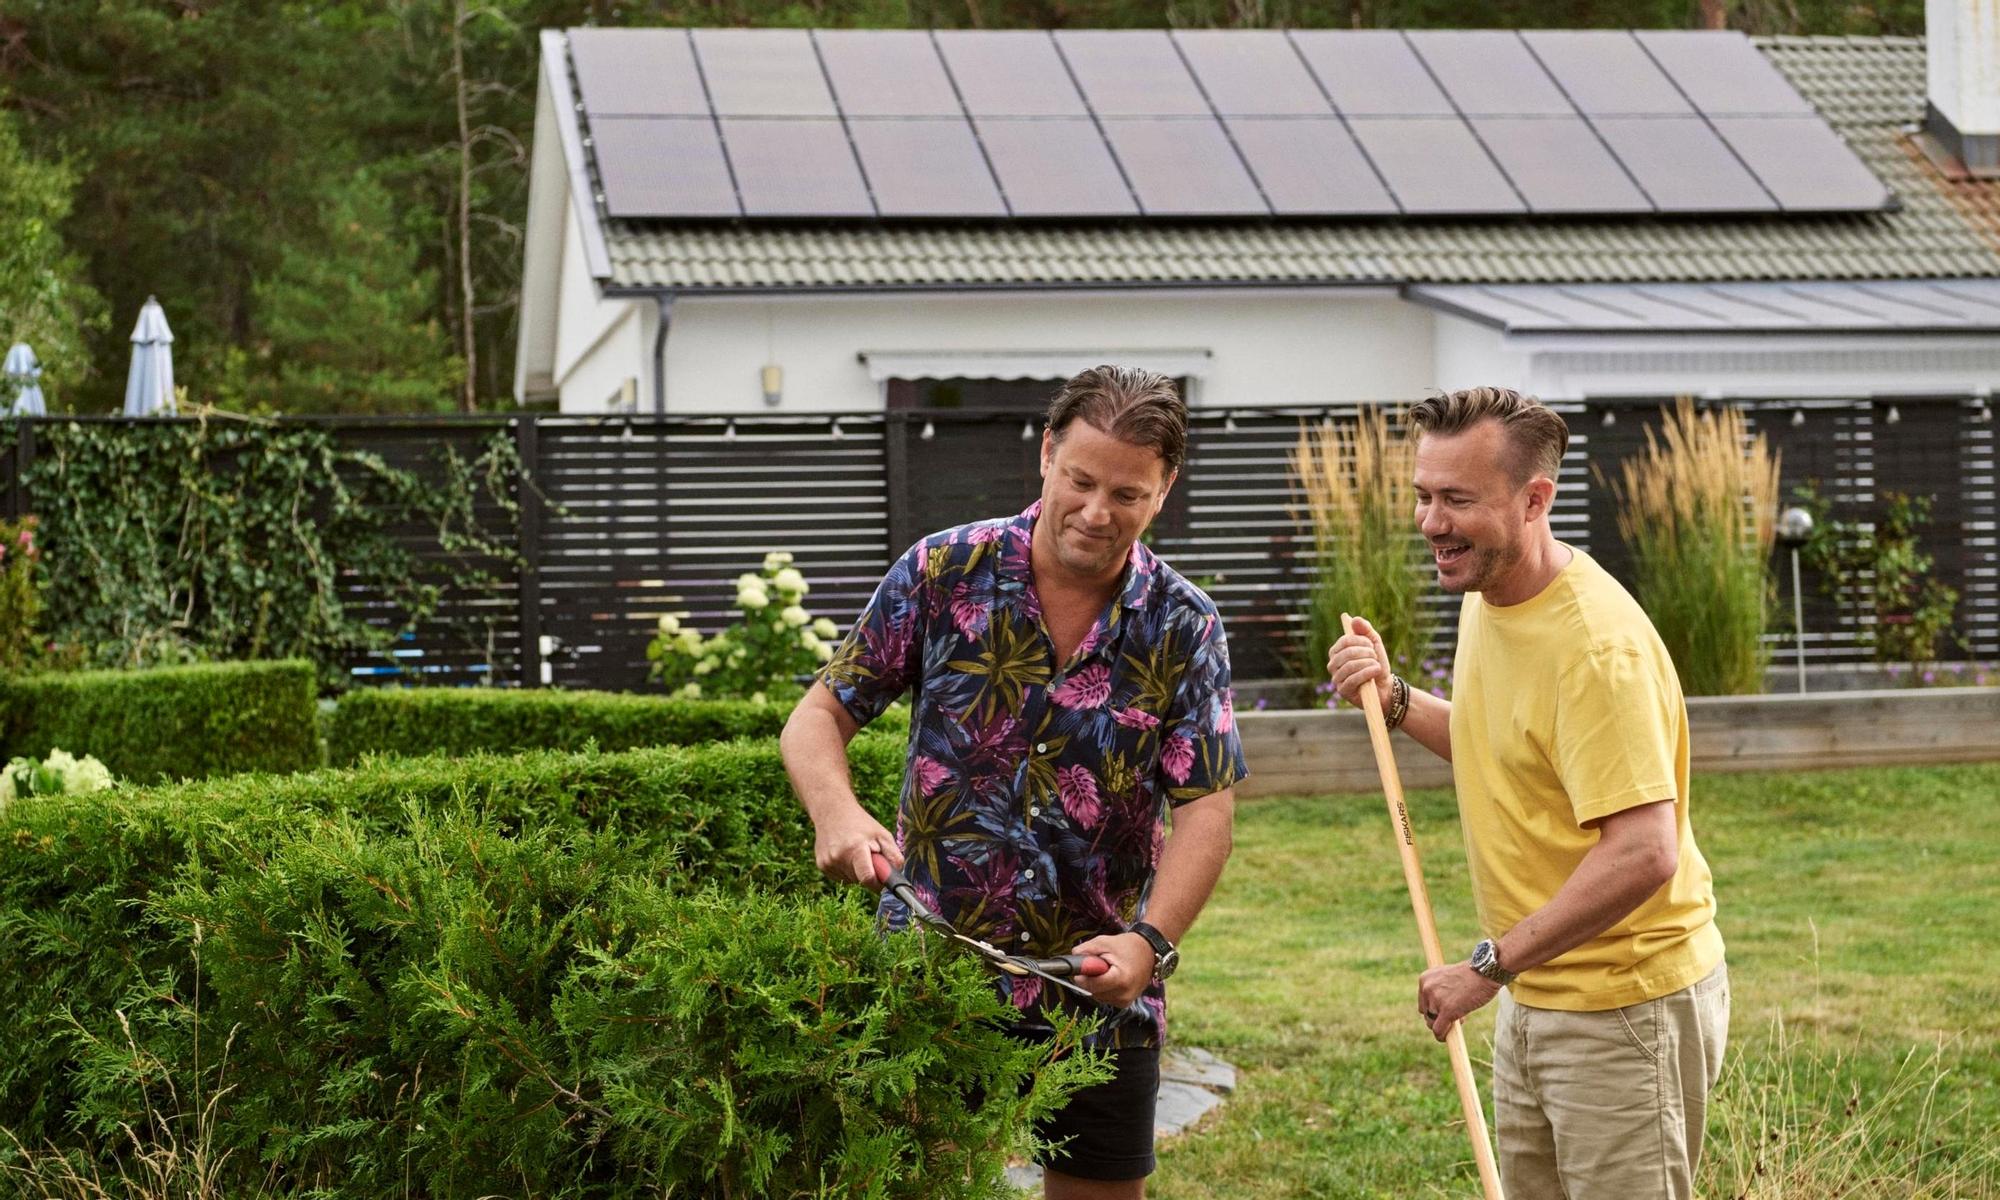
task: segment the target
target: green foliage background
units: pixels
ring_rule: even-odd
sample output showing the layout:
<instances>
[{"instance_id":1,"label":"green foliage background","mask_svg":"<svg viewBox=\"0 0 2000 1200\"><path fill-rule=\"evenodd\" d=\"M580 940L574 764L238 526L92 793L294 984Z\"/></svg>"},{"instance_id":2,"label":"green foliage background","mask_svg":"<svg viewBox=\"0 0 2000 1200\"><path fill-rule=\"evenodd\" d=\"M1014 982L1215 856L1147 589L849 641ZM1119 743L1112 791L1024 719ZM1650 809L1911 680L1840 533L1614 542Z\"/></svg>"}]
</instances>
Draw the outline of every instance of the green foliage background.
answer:
<instances>
[{"instance_id":1,"label":"green foliage background","mask_svg":"<svg viewBox=\"0 0 2000 1200\"><path fill-rule=\"evenodd\" d=\"M40 510L42 630L88 667L143 667L205 660L306 659L319 665L325 687L343 687L348 656L382 651L402 632L436 616L447 590L462 598L494 583L490 564L518 561L516 528L487 529L474 515L482 498L512 518L521 466L507 430L497 431L470 462L448 446L436 452L442 481L392 467L375 453L341 447L327 428L295 423L184 420L142 423L36 422L33 460L23 485ZM355 579L369 581L390 600L401 623L347 607ZM395 534L413 524L433 535L444 554L422 564ZM8 453L23 432L19 423L0 421L0 453ZM484 647L484 630L467 630L471 645Z\"/></svg>"},{"instance_id":2,"label":"green foliage background","mask_svg":"<svg viewBox=\"0 0 2000 1200\"><path fill-rule=\"evenodd\" d=\"M175 332L178 375L194 399L238 411L432 410L500 405L510 395L539 29L578 26L728 25L862 27L1692 27L1696 0L923 0L674 0L651 4L604 0L344 0L0 0L0 103L20 133L19 147L0 123L0 340L28 336L48 366L51 402L65 411L109 412L121 392L130 326L147 293L159 294ZM1725 5L1730 25L1753 33L1922 34L1922 0L1734 0Z\"/></svg>"},{"instance_id":3,"label":"green foliage background","mask_svg":"<svg viewBox=\"0 0 2000 1200\"><path fill-rule=\"evenodd\" d=\"M97 757L118 779L139 782L203 777L250 771L284 773L317 767L321 757L317 728L317 668L305 661L204 664L139 672L105 671L0 679L0 760L22 755L40 759L55 749Z\"/></svg>"}]
</instances>

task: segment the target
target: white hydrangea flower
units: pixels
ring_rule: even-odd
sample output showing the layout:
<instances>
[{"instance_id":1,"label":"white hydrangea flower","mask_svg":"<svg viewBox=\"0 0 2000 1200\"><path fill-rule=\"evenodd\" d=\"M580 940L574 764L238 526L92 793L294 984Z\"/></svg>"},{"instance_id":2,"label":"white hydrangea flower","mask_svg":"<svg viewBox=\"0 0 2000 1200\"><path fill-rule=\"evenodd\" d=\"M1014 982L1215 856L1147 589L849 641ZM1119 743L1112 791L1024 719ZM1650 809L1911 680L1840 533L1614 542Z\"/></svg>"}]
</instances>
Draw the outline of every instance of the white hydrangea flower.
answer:
<instances>
[{"instance_id":1,"label":"white hydrangea flower","mask_svg":"<svg viewBox=\"0 0 2000 1200\"><path fill-rule=\"evenodd\" d=\"M813 631L809 629L800 630L799 644L806 649L816 651L823 643Z\"/></svg>"},{"instance_id":2,"label":"white hydrangea flower","mask_svg":"<svg viewBox=\"0 0 2000 1200\"><path fill-rule=\"evenodd\" d=\"M780 614L782 621L788 626L795 628L805 627L811 620L810 614L802 607L795 604L784 608Z\"/></svg>"},{"instance_id":3,"label":"white hydrangea flower","mask_svg":"<svg viewBox=\"0 0 2000 1200\"><path fill-rule=\"evenodd\" d=\"M699 676L708 674L714 671L719 664L714 657L704 657L695 663L693 670L695 674Z\"/></svg>"},{"instance_id":4,"label":"white hydrangea flower","mask_svg":"<svg viewBox=\"0 0 2000 1200\"><path fill-rule=\"evenodd\" d=\"M45 761L43 765L66 779L77 764L75 757L59 748L52 748L51 752Z\"/></svg>"},{"instance_id":5,"label":"white hydrangea flower","mask_svg":"<svg viewBox=\"0 0 2000 1200\"><path fill-rule=\"evenodd\" d=\"M764 587L765 581L764 576L754 573L744 573L737 578L736 585L739 591L755 588L760 589Z\"/></svg>"},{"instance_id":6,"label":"white hydrangea flower","mask_svg":"<svg viewBox=\"0 0 2000 1200\"><path fill-rule=\"evenodd\" d=\"M820 617L812 623L811 629L818 638L825 640L830 640L838 637L838 628L830 618Z\"/></svg>"},{"instance_id":7,"label":"white hydrangea flower","mask_svg":"<svg viewBox=\"0 0 2000 1200\"><path fill-rule=\"evenodd\" d=\"M701 652L702 640L698 631L688 628L683 628L677 636L676 645L684 653L691 655Z\"/></svg>"},{"instance_id":8,"label":"white hydrangea flower","mask_svg":"<svg viewBox=\"0 0 2000 1200\"><path fill-rule=\"evenodd\" d=\"M833 654L833 648L824 643L820 643L815 647L814 652L818 660L823 663L830 661Z\"/></svg>"},{"instance_id":9,"label":"white hydrangea flower","mask_svg":"<svg viewBox=\"0 0 2000 1200\"><path fill-rule=\"evenodd\" d=\"M761 704L765 704L767 699L765 691L758 691L752 693L749 698L752 703Z\"/></svg>"},{"instance_id":10,"label":"white hydrangea flower","mask_svg":"<svg viewBox=\"0 0 2000 1200\"><path fill-rule=\"evenodd\" d=\"M777 572L793 563L794 557L792 553L783 551L774 551L767 554L764 560L764 571L769 572Z\"/></svg>"},{"instance_id":11,"label":"white hydrangea flower","mask_svg":"<svg viewBox=\"0 0 2000 1200\"><path fill-rule=\"evenodd\" d=\"M677 694L682 698L693 699L699 699L703 693L699 683L689 682L682 687Z\"/></svg>"},{"instance_id":12,"label":"white hydrangea flower","mask_svg":"<svg viewBox=\"0 0 2000 1200\"><path fill-rule=\"evenodd\" d=\"M772 578L772 585L781 592L802 597L808 593L809 587L803 575L794 568L788 567L777 572Z\"/></svg>"},{"instance_id":13,"label":"white hydrangea flower","mask_svg":"<svg viewBox=\"0 0 2000 1200\"><path fill-rule=\"evenodd\" d=\"M85 756L72 767L66 778L66 791L71 794L84 794L108 789L113 786L114 780L107 767L93 756Z\"/></svg>"},{"instance_id":14,"label":"white hydrangea flower","mask_svg":"<svg viewBox=\"0 0 2000 1200\"><path fill-rule=\"evenodd\" d=\"M736 600L738 607L751 611L760 610L767 608L770 602L767 592L760 588L746 588L739 591Z\"/></svg>"},{"instance_id":15,"label":"white hydrangea flower","mask_svg":"<svg viewBox=\"0 0 2000 1200\"><path fill-rule=\"evenodd\" d=\"M680 620L673 614L662 614L658 622L658 630L660 634L670 636L677 634L680 629Z\"/></svg>"}]
</instances>

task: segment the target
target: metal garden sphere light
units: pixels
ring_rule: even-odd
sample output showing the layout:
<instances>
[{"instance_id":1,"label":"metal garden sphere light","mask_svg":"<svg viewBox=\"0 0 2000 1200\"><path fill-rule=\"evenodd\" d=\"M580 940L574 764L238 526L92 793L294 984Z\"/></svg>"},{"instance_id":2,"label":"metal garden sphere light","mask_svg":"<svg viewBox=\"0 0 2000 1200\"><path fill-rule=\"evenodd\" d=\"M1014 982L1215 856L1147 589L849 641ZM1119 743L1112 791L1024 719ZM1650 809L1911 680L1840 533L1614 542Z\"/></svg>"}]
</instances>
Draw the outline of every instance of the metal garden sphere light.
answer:
<instances>
[{"instance_id":1,"label":"metal garden sphere light","mask_svg":"<svg viewBox=\"0 0 2000 1200\"><path fill-rule=\"evenodd\" d=\"M1800 549L1810 536L1814 525L1811 513L1803 508L1793 507L1786 510L1779 516L1775 531L1777 540L1790 550L1794 603L1794 629L1798 692L1804 694L1807 690L1803 641L1803 614L1800 566Z\"/></svg>"}]
</instances>

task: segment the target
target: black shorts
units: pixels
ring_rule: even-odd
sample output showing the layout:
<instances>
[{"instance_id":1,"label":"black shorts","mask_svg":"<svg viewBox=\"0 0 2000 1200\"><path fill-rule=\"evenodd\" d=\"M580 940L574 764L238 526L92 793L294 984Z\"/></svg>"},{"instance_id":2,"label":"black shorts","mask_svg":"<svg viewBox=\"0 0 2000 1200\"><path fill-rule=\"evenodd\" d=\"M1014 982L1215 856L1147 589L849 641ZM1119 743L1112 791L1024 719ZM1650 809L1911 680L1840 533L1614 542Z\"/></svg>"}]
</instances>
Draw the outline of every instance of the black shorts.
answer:
<instances>
[{"instance_id":1,"label":"black shorts","mask_svg":"<svg viewBox=\"0 0 2000 1200\"><path fill-rule=\"evenodd\" d=\"M1159 1082L1159 1049L1147 1047L1130 1047L1110 1051L1115 1073L1111 1080L1075 1092L1061 1110L1037 1123L1036 1133L1039 1139L1057 1144L1055 1149L1039 1153L1036 1161L1046 1169L1085 1179L1107 1181L1142 1180L1155 1169L1154 1128Z\"/></svg>"}]
</instances>

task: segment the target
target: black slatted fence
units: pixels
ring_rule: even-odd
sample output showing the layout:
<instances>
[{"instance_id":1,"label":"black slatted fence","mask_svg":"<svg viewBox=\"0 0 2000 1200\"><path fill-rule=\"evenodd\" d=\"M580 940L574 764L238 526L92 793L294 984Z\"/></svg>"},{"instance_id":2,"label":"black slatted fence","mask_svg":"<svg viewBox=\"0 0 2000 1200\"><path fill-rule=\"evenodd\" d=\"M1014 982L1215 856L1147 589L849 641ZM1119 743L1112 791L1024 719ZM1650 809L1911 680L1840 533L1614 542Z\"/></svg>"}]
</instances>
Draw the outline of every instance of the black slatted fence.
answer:
<instances>
[{"instance_id":1,"label":"black slatted fence","mask_svg":"<svg viewBox=\"0 0 2000 1200\"><path fill-rule=\"evenodd\" d=\"M914 411L826 416L651 417L486 417L452 421L342 420L332 425L344 445L377 453L392 465L434 476L438 445L449 444L468 462L499 432L512 437L526 474L514 485L515 512L483 498L475 509L491 538L520 556L487 564L495 585L450 591L442 612L399 644L393 665L356 660L356 678L636 689L646 686L645 648L663 612L685 612L706 633L731 622L736 577L759 569L768 550L789 550L814 587L806 606L845 627L860 610L891 558L922 534L969 519L1016 512L1036 495L1037 431L1018 412ZM1927 543L1938 576L1959 590L1958 638L1945 657L1985 661L2000 657L2000 569L1996 569L1995 437L1985 404L1961 397L1882 402L1758 401L1747 405L1754 425L1782 454L1784 495L1811 479L1837 508L1859 518L1890 490L1934 498ZM1195 413L1186 473L1152 537L1156 550L1215 597L1228 622L1237 675L1246 679L1284 676L1294 662L1313 550L1295 518L1288 459L1304 423L1353 417L1350 407ZM1608 490L1600 484L1660 421L1657 404L1618 401L1607 425L1604 404L1559 406L1573 427L1554 519L1558 536L1583 547L1620 574L1626 563ZM1807 656L1821 665L1866 661L1867 596L1824 597L1807 576ZM18 475L35 453L34 422L22 422L0 466L0 501L11 516L35 508ZM437 545L435 531L415 526L395 531L443 581L452 557ZM401 621L367 580L356 579L352 599L389 627ZM1456 600L1435 596L1448 642ZM1779 599L1789 608L1789 569L1778 560Z\"/></svg>"}]
</instances>

